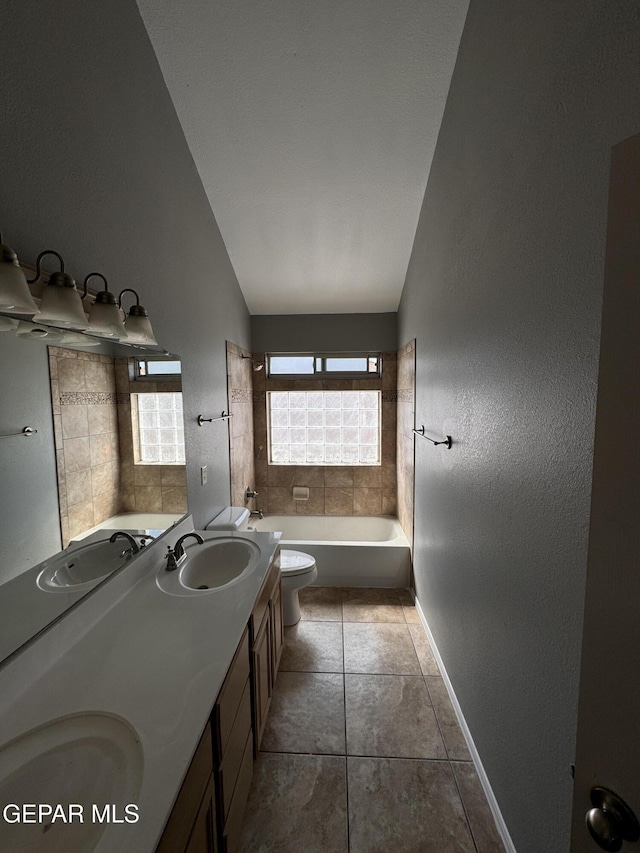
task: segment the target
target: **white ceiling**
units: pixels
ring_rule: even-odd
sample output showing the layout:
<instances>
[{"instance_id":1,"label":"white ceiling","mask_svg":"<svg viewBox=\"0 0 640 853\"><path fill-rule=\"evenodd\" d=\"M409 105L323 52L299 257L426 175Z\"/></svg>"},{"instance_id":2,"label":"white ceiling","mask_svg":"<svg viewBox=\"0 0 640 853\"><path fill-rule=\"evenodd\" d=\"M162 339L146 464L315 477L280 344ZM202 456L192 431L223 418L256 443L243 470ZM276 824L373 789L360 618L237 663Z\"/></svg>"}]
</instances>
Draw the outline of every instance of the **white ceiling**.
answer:
<instances>
[{"instance_id":1,"label":"white ceiling","mask_svg":"<svg viewBox=\"0 0 640 853\"><path fill-rule=\"evenodd\" d=\"M398 305L465 16L469 0L137 0L187 140L251 313L268 314L396 311Z\"/></svg>"}]
</instances>

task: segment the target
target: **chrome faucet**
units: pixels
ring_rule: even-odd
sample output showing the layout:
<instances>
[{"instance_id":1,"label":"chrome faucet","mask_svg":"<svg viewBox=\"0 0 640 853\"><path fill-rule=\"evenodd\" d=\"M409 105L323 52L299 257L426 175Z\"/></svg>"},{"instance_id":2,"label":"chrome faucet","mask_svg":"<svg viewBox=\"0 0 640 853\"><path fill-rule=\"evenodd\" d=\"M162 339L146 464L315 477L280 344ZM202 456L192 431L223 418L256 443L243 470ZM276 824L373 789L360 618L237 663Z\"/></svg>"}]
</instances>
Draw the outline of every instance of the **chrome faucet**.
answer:
<instances>
[{"instance_id":1,"label":"chrome faucet","mask_svg":"<svg viewBox=\"0 0 640 853\"><path fill-rule=\"evenodd\" d=\"M139 553L140 547L132 535L124 531L117 531L109 538L109 542L114 543L120 537L127 539L130 544L130 548L126 549L122 554L128 559Z\"/></svg>"},{"instance_id":2,"label":"chrome faucet","mask_svg":"<svg viewBox=\"0 0 640 853\"><path fill-rule=\"evenodd\" d=\"M250 510L250 517L257 517L260 519L264 518L264 513L262 509L259 509L255 510Z\"/></svg>"},{"instance_id":3,"label":"chrome faucet","mask_svg":"<svg viewBox=\"0 0 640 853\"><path fill-rule=\"evenodd\" d=\"M245 493L245 502L247 502L251 499L257 498L258 496L258 492L247 487Z\"/></svg>"},{"instance_id":4,"label":"chrome faucet","mask_svg":"<svg viewBox=\"0 0 640 853\"><path fill-rule=\"evenodd\" d=\"M183 542L189 538L195 538L198 544L203 544L204 540L202 536L195 532L190 532L180 537L175 544L173 548L168 547L168 551L164 558L167 560L166 571L172 571L177 569L186 558L183 546Z\"/></svg>"}]
</instances>

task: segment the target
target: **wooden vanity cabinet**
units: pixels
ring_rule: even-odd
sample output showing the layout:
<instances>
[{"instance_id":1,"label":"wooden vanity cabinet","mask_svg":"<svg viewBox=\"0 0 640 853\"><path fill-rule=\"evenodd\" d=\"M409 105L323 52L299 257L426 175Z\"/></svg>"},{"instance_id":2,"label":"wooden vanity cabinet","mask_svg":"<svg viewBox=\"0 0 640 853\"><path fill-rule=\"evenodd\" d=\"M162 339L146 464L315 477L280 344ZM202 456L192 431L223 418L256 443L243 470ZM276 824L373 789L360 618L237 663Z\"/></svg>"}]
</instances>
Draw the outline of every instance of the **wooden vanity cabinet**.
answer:
<instances>
[{"instance_id":1,"label":"wooden vanity cabinet","mask_svg":"<svg viewBox=\"0 0 640 853\"><path fill-rule=\"evenodd\" d=\"M218 853L216 834L212 739L211 726L207 724L190 765L160 841L156 849L156 853Z\"/></svg>"},{"instance_id":2,"label":"wooden vanity cabinet","mask_svg":"<svg viewBox=\"0 0 640 853\"><path fill-rule=\"evenodd\" d=\"M264 730L283 645L283 627L281 589L281 574L277 564L274 560L268 573L259 595L250 620L251 640L251 653L253 702L254 756L257 757Z\"/></svg>"},{"instance_id":3,"label":"wooden vanity cabinet","mask_svg":"<svg viewBox=\"0 0 640 853\"><path fill-rule=\"evenodd\" d=\"M235 853L239 848L243 817L253 773L253 764L263 733L283 645L283 628L280 571L274 560L260 590L253 610L212 710L211 715L188 770L159 844L155 853Z\"/></svg>"}]
</instances>

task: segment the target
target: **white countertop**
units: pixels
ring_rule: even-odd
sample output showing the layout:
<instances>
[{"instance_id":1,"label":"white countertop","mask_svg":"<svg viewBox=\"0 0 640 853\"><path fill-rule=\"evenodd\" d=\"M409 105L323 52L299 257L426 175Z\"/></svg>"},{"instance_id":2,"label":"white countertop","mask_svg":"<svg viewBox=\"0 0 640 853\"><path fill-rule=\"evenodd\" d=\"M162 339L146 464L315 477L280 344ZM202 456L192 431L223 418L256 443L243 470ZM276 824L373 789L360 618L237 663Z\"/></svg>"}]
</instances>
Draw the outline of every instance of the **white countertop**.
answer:
<instances>
[{"instance_id":1,"label":"white countertop","mask_svg":"<svg viewBox=\"0 0 640 853\"><path fill-rule=\"evenodd\" d=\"M279 534L250 532L216 534L211 531L199 531L205 539L233 536L250 539L261 549L258 564L254 572L222 589L197 595L175 596L163 592L156 584L156 573L164 568L164 547L186 531L183 524L156 546L150 546L136 559L134 575L119 574L0 671L0 731L3 745L47 722L74 714L90 712L115 715L133 727L142 747L144 765L140 793L130 801L138 805L138 823L109 825L95 849L101 853L153 853L182 781L250 615L280 538ZM72 845L74 827L70 824L67 837ZM2 774L2 750L0 745L0 779Z\"/></svg>"}]
</instances>

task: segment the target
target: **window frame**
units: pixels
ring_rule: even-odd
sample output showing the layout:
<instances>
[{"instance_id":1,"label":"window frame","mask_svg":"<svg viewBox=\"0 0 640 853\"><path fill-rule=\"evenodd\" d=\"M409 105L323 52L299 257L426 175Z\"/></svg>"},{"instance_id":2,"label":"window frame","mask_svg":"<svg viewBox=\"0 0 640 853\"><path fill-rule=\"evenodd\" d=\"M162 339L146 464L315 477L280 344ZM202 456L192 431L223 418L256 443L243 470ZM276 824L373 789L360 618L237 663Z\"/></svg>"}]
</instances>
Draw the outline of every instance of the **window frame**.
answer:
<instances>
[{"instance_id":1,"label":"window frame","mask_svg":"<svg viewBox=\"0 0 640 853\"><path fill-rule=\"evenodd\" d=\"M182 372L168 373L140 374L140 366L142 363L146 364L150 362L165 362L172 363L177 362L181 363L179 358L173 358L169 359L165 357L134 357L134 381L147 382L172 382L181 381Z\"/></svg>"},{"instance_id":2,"label":"window frame","mask_svg":"<svg viewBox=\"0 0 640 853\"><path fill-rule=\"evenodd\" d=\"M271 352L265 354L266 366L266 378L274 381L284 380L345 379L380 379L382 374L382 356L380 352L316 352ZM271 358L294 358L296 357L309 357L313 358L314 373L271 373ZM361 371L336 371L326 370L326 361L331 358L376 359L378 368L374 371L365 370ZM322 364L321 370L317 367L318 360Z\"/></svg>"}]
</instances>

